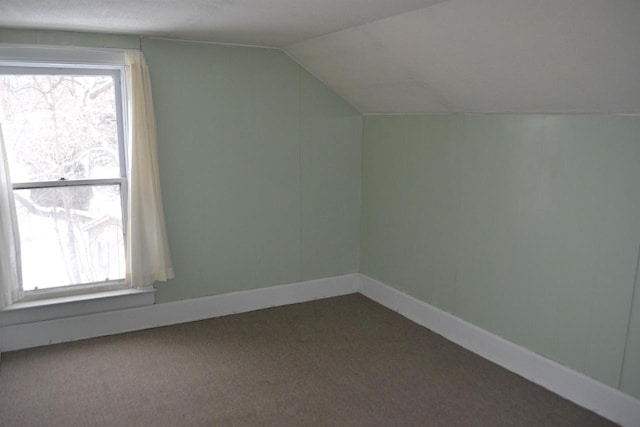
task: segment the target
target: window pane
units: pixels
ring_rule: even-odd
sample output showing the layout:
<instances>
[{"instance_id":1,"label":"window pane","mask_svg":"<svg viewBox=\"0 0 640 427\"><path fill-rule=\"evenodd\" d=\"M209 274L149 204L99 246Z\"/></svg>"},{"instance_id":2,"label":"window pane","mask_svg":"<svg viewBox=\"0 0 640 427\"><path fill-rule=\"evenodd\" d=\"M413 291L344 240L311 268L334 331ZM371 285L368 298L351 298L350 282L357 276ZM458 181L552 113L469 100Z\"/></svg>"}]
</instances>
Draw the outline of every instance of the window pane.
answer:
<instances>
[{"instance_id":1,"label":"window pane","mask_svg":"<svg viewBox=\"0 0 640 427\"><path fill-rule=\"evenodd\" d=\"M107 75L19 75L0 75L0 115L10 164L11 178L14 183L66 179L120 178L115 88L113 76Z\"/></svg>"},{"instance_id":2,"label":"window pane","mask_svg":"<svg viewBox=\"0 0 640 427\"><path fill-rule=\"evenodd\" d=\"M125 276L123 231L120 192L120 185L106 185L104 186L73 186L19 190L14 190L20 232L24 289L29 290L120 279Z\"/></svg>"}]
</instances>

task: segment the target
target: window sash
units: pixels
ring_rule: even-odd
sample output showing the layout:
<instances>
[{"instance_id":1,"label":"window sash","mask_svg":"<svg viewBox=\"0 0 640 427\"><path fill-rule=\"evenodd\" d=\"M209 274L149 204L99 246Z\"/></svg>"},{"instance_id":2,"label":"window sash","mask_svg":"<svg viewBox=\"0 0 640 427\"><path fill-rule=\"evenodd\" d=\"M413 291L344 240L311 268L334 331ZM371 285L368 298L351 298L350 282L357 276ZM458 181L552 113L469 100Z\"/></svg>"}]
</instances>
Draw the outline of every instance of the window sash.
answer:
<instances>
[{"instance_id":1,"label":"window sash","mask_svg":"<svg viewBox=\"0 0 640 427\"><path fill-rule=\"evenodd\" d=\"M122 219L124 239L126 243L127 215L128 187L126 178L106 178L104 179L67 180L48 181L17 183L13 183L12 186L14 190L49 188L55 188L81 186L94 186L119 185L122 211Z\"/></svg>"},{"instance_id":2,"label":"window sash","mask_svg":"<svg viewBox=\"0 0 640 427\"><path fill-rule=\"evenodd\" d=\"M91 75L112 76L114 84L118 147L120 177L96 179L77 179L28 182L17 182L12 184L14 190L82 186L119 185L120 191L124 240L126 242L128 198L127 161L127 151L125 147L125 122L126 118L124 114L125 99L124 89L124 66L116 65L92 65L80 64L66 65L39 63L17 63L0 61L0 74L11 75ZM127 287L122 279L108 282L83 283L26 291L24 295L29 295L28 300L72 295L90 292L97 292L107 289Z\"/></svg>"},{"instance_id":3,"label":"window sash","mask_svg":"<svg viewBox=\"0 0 640 427\"><path fill-rule=\"evenodd\" d=\"M114 82L115 102L117 129L119 164L121 178L126 178L127 174L127 152L125 148L125 136L124 93L123 89L124 85L124 67L120 66L83 68L77 67L45 66L44 64L36 65L0 65L0 74L11 75L80 75L90 75L111 76ZM123 204L123 211L127 207Z\"/></svg>"},{"instance_id":4,"label":"window sash","mask_svg":"<svg viewBox=\"0 0 640 427\"><path fill-rule=\"evenodd\" d=\"M31 182L13 183L13 190L56 187L75 186L85 186L110 185L117 184L122 185L126 184L127 180L126 178L104 178L100 179L64 180Z\"/></svg>"}]
</instances>

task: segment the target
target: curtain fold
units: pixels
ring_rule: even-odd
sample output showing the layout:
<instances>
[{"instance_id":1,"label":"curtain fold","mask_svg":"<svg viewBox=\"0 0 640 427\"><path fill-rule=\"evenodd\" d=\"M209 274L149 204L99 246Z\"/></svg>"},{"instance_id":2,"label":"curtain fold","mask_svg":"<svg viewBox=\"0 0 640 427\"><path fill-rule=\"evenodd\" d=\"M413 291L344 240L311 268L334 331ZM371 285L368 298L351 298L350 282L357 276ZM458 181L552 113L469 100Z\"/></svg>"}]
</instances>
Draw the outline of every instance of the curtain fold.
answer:
<instances>
[{"instance_id":1,"label":"curtain fold","mask_svg":"<svg viewBox=\"0 0 640 427\"><path fill-rule=\"evenodd\" d=\"M129 171L128 180L127 241L126 280L128 284L139 288L151 286L154 282L165 281L174 277L164 218L158 166L156 128L148 68L141 51L126 51L125 56L125 74L127 93L129 140L129 153L128 157Z\"/></svg>"},{"instance_id":2,"label":"curtain fold","mask_svg":"<svg viewBox=\"0 0 640 427\"><path fill-rule=\"evenodd\" d=\"M19 300L23 297L23 292L21 280L20 245L19 235L13 191L9 172L8 161L6 154L1 124L0 125L0 308L7 306Z\"/></svg>"}]
</instances>

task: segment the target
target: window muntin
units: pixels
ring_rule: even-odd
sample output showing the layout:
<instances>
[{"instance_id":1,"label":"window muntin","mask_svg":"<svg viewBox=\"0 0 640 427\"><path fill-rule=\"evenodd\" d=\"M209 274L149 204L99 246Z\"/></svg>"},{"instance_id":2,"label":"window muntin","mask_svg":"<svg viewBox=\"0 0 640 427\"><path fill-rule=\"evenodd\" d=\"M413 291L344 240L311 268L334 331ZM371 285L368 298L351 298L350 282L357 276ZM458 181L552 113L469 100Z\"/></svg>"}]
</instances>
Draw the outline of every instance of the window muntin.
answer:
<instances>
[{"instance_id":1,"label":"window muntin","mask_svg":"<svg viewBox=\"0 0 640 427\"><path fill-rule=\"evenodd\" d=\"M13 185L21 239L23 284L25 291L29 291L110 282L122 283L124 276L124 242L126 202L126 172L123 127L121 70L115 67L106 68L24 67L2 66L0 70L0 114Z\"/></svg>"}]
</instances>

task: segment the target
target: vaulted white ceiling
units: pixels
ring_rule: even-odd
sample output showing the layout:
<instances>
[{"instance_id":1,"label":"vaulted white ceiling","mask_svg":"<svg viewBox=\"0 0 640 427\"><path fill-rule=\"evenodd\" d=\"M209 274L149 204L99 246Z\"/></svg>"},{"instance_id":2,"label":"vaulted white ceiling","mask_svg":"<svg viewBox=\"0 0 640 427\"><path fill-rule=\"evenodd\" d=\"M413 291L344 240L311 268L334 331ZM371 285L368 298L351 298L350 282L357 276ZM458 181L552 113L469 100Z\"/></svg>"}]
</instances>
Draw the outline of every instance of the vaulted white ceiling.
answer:
<instances>
[{"instance_id":1,"label":"vaulted white ceiling","mask_svg":"<svg viewBox=\"0 0 640 427\"><path fill-rule=\"evenodd\" d=\"M137 34L186 39L277 47L282 48L338 93L365 113L525 112L558 113L621 113L640 114L640 0L253 0L0 0L0 26L16 28L54 29Z\"/></svg>"},{"instance_id":2,"label":"vaulted white ceiling","mask_svg":"<svg viewBox=\"0 0 640 427\"><path fill-rule=\"evenodd\" d=\"M287 51L362 111L375 113L422 112L509 112L640 113L640 0L450 0L426 8L344 30L289 46Z\"/></svg>"}]
</instances>

